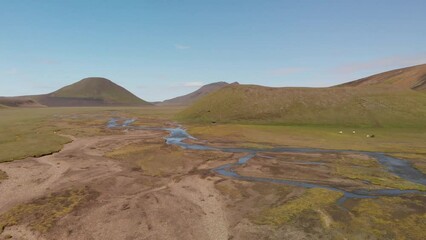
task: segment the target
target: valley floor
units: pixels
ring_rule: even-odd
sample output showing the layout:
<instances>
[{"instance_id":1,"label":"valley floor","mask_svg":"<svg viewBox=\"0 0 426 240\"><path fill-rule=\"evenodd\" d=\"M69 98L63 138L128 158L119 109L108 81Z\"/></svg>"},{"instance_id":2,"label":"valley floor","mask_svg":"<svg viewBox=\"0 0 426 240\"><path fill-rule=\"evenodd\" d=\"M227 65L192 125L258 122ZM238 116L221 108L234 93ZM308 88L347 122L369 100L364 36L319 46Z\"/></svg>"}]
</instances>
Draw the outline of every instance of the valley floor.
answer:
<instances>
[{"instance_id":1,"label":"valley floor","mask_svg":"<svg viewBox=\"0 0 426 240\"><path fill-rule=\"evenodd\" d=\"M309 189L279 184L244 181L222 176L210 171L216 167L235 162L246 154L182 149L163 142L169 132L153 130L105 129L105 125L109 118L109 113L79 116L92 120L78 123L81 128L72 130L74 122L69 120L69 115L61 117L58 137L72 139L59 152L40 157L32 157L16 161L0 163L0 239L329 239L421 239L426 233L422 224L426 221L426 198L424 194L406 194L394 197L382 197L371 199L350 199L341 206L336 201L342 197L340 193L324 189ZM424 185L415 185L385 171L375 160L365 156L341 154L298 153L265 153L234 170L240 174L281 179L293 179L325 184L350 190L359 188L374 189L390 188L405 189L422 189ZM240 146L248 143L252 147L268 145L268 141L252 141L236 136L209 136L204 132L204 138L192 142L214 146ZM172 127L177 125L160 114L153 117L139 114L135 125L163 126ZM411 157L415 163L423 164L422 153L414 152ZM132 116L132 112L127 112L123 116ZM192 126L193 132L198 129Z\"/></svg>"}]
</instances>

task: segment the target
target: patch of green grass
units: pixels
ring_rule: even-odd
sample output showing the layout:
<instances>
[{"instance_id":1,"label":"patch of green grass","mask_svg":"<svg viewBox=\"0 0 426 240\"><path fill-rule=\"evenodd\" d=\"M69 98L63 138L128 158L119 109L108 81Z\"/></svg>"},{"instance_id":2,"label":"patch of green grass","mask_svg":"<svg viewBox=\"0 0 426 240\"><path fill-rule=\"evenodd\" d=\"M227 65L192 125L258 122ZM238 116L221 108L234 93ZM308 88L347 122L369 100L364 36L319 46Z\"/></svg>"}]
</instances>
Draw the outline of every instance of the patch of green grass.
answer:
<instances>
[{"instance_id":1,"label":"patch of green grass","mask_svg":"<svg viewBox=\"0 0 426 240\"><path fill-rule=\"evenodd\" d=\"M90 198L91 193L86 189L76 189L74 190L68 190L63 192L51 194L49 196L38 199L32 202L16 206L0 216L0 233L3 231L5 227L21 224L26 224L33 230L40 232L46 232L61 218L73 211L77 207Z\"/></svg>"},{"instance_id":2,"label":"patch of green grass","mask_svg":"<svg viewBox=\"0 0 426 240\"><path fill-rule=\"evenodd\" d=\"M120 147L105 154L106 157L129 163L133 168L137 168L143 171L144 174L152 176L168 176L172 174L177 174L186 173L194 169L199 164L205 161L208 161L231 157L233 153L225 153L217 151L207 151L185 150L180 147L166 144L160 139L153 140L148 140L144 142L130 144Z\"/></svg>"},{"instance_id":3,"label":"patch of green grass","mask_svg":"<svg viewBox=\"0 0 426 240\"><path fill-rule=\"evenodd\" d=\"M233 184L228 183L227 181L223 181L216 184L215 183L215 188L221 192L224 195L235 201L236 200L242 199L246 194L244 191L245 191L245 188L241 187L242 186L237 187Z\"/></svg>"},{"instance_id":4,"label":"patch of green grass","mask_svg":"<svg viewBox=\"0 0 426 240\"><path fill-rule=\"evenodd\" d=\"M343 194L338 192L322 189L317 188L313 189L309 189L301 196L284 203L279 206L267 209L262 212L254 221L255 223L260 224L265 224L279 226L283 224L288 223L295 219L299 215L306 211L320 209L335 203Z\"/></svg>"},{"instance_id":5,"label":"patch of green grass","mask_svg":"<svg viewBox=\"0 0 426 240\"><path fill-rule=\"evenodd\" d=\"M170 146L160 143L156 144L131 144L112 151L106 154L107 157L118 160L130 162L143 171L145 175L158 176L162 176L181 171L185 168L185 164L187 161L184 151L180 148L176 146Z\"/></svg>"},{"instance_id":6,"label":"patch of green grass","mask_svg":"<svg viewBox=\"0 0 426 240\"><path fill-rule=\"evenodd\" d=\"M337 199L342 196L338 193L320 189L310 189L300 196L277 206L265 210L253 220L256 224L266 224L278 227L285 225L290 225L322 239L334 239L338 240L343 239L353 240L364 239L390 239L413 240L422 240L426 234L426 230L423 225L426 221L426 200L425 196L382 197L374 199L351 199L347 205L347 209L336 208L334 204Z\"/></svg>"},{"instance_id":7,"label":"patch of green grass","mask_svg":"<svg viewBox=\"0 0 426 240\"><path fill-rule=\"evenodd\" d=\"M349 222L337 224L334 228L339 228L346 233L348 239L381 239L422 240L426 234L426 230L424 226L426 219L425 199L406 199L398 197L385 197L377 199L366 199L360 200L358 204L354 206L351 210L353 217Z\"/></svg>"},{"instance_id":8,"label":"patch of green grass","mask_svg":"<svg viewBox=\"0 0 426 240\"><path fill-rule=\"evenodd\" d=\"M391 174L379 166L374 168L370 167L357 167L353 165L334 164L335 172L340 176L346 177L351 179L360 180L366 180L375 185L376 185L388 188L401 189L405 190L408 189L413 189L417 190L426 191L426 186L419 184L413 183L405 180L395 175Z\"/></svg>"},{"instance_id":9,"label":"patch of green grass","mask_svg":"<svg viewBox=\"0 0 426 240\"><path fill-rule=\"evenodd\" d=\"M8 110L3 110L0 116L0 162L9 161L25 158L31 156L40 156L54 152L59 151L65 143L69 142L71 140L53 133L57 130L54 126L50 126L47 121L49 115L54 115L54 110L38 109L6 109Z\"/></svg>"},{"instance_id":10,"label":"patch of green grass","mask_svg":"<svg viewBox=\"0 0 426 240\"><path fill-rule=\"evenodd\" d=\"M7 179L8 177L6 173L7 172L5 172L1 170L0 171L0 182L3 180Z\"/></svg>"}]
</instances>

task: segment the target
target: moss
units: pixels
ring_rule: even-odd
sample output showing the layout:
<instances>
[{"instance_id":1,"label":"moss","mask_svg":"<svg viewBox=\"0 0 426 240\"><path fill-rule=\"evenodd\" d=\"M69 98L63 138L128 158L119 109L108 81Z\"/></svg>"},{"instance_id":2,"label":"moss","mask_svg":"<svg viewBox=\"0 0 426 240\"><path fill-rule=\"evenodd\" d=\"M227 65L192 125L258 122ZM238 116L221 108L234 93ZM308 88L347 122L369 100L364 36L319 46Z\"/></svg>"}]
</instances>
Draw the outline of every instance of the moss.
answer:
<instances>
[{"instance_id":1,"label":"moss","mask_svg":"<svg viewBox=\"0 0 426 240\"><path fill-rule=\"evenodd\" d=\"M375 167L377 168L369 167L356 167L349 165L334 164L335 171L338 175L357 180L367 180L372 184L384 187L391 188L407 190L408 189L413 189L425 191L426 190L426 186L410 182L388 172L381 167Z\"/></svg>"},{"instance_id":2,"label":"moss","mask_svg":"<svg viewBox=\"0 0 426 240\"><path fill-rule=\"evenodd\" d=\"M130 162L143 171L145 175L156 176L164 176L182 170L185 166L186 158L185 160L183 150L175 146L170 146L160 143L155 143L153 144L131 144L112 151L106 154L107 157L118 160Z\"/></svg>"},{"instance_id":3,"label":"moss","mask_svg":"<svg viewBox=\"0 0 426 240\"><path fill-rule=\"evenodd\" d=\"M8 177L6 173L6 172L0 170L0 182L3 180L7 179Z\"/></svg>"},{"instance_id":4,"label":"moss","mask_svg":"<svg viewBox=\"0 0 426 240\"><path fill-rule=\"evenodd\" d=\"M235 187L235 185L228 182L228 181L225 181L215 184L215 188L221 192L224 195L228 197L233 200L238 200L243 198L245 194L243 191L245 191L245 188L239 188Z\"/></svg>"},{"instance_id":5,"label":"moss","mask_svg":"<svg viewBox=\"0 0 426 240\"><path fill-rule=\"evenodd\" d=\"M0 217L0 233L5 227L20 224L27 224L31 229L42 233L47 231L61 218L73 211L78 206L90 198L94 193L89 192L88 189L74 189L58 193L50 194L49 196L41 198L29 203L21 204L11 209L2 215Z\"/></svg>"},{"instance_id":6,"label":"moss","mask_svg":"<svg viewBox=\"0 0 426 240\"><path fill-rule=\"evenodd\" d=\"M423 239L426 234L426 230L423 225L426 221L426 209L424 204L425 200L424 197L418 200L398 197L385 197L378 199L368 199L360 200L358 204L350 211L354 214L352 220L348 223L337 225L335 227L342 229L346 232L350 240L360 233L363 233L364 237L369 239L373 238L380 239L394 239L409 240Z\"/></svg>"},{"instance_id":7,"label":"moss","mask_svg":"<svg viewBox=\"0 0 426 240\"><path fill-rule=\"evenodd\" d=\"M255 223L260 224L274 225L277 226L287 223L293 220L299 215L305 211L316 210L335 203L344 194L324 189L309 189L300 197L289 201L279 206L267 209L262 212L254 221Z\"/></svg>"}]
</instances>

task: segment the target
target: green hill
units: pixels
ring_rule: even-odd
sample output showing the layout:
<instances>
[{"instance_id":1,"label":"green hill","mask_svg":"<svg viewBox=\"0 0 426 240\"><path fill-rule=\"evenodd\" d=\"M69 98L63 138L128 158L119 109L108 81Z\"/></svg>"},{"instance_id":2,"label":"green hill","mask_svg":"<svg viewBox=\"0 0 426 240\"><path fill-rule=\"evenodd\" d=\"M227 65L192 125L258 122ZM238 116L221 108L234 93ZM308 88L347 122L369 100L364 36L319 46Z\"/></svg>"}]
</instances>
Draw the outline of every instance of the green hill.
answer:
<instances>
[{"instance_id":1,"label":"green hill","mask_svg":"<svg viewBox=\"0 0 426 240\"><path fill-rule=\"evenodd\" d=\"M426 90L426 64L420 65L404 68L394 70L378 74L350 82L339 85L336 87L348 87L367 88L376 87L374 88L393 89L403 89L422 90Z\"/></svg>"},{"instance_id":2,"label":"green hill","mask_svg":"<svg viewBox=\"0 0 426 240\"><path fill-rule=\"evenodd\" d=\"M153 105L139 98L124 88L105 78L92 77L83 79L78 82L62 88L50 94L28 96L12 97L0 97L0 104L12 107L74 107L97 106L136 106Z\"/></svg>"},{"instance_id":3,"label":"green hill","mask_svg":"<svg viewBox=\"0 0 426 240\"><path fill-rule=\"evenodd\" d=\"M103 78L95 77L85 78L80 81L70 85L62 88L48 95L49 100L61 99L59 98L72 100L73 99L99 100L106 104L115 104L138 105L148 105L150 104L141 99L136 96L124 88L118 85L107 79ZM39 98L42 103L48 99Z\"/></svg>"},{"instance_id":4,"label":"green hill","mask_svg":"<svg viewBox=\"0 0 426 240\"><path fill-rule=\"evenodd\" d=\"M331 125L354 126L387 126L400 127L405 126L426 127L426 93L422 91L416 91L409 87L404 87L400 83L398 87L387 88L378 86L358 87L349 86L325 88L274 88L251 85L233 85L227 86L201 99L178 115L178 119L183 121L204 122L232 122L301 125ZM388 81L386 77L381 81ZM383 84L390 85L388 82Z\"/></svg>"}]
</instances>

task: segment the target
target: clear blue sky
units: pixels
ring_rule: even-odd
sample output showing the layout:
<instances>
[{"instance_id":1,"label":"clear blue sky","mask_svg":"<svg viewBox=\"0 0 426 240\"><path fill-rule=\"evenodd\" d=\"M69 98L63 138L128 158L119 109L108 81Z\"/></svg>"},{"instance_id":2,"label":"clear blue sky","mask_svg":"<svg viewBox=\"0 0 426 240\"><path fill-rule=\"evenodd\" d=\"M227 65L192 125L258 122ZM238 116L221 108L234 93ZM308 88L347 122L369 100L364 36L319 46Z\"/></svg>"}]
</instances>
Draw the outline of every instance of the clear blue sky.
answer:
<instances>
[{"instance_id":1,"label":"clear blue sky","mask_svg":"<svg viewBox=\"0 0 426 240\"><path fill-rule=\"evenodd\" d=\"M65 1L27 0L0 0L0 96L7 96L46 93L89 76L100 76L108 78L130 90L141 98L151 101L165 99L193 91L201 84L220 81L247 83L274 86L328 86L394 68L426 63L426 1L405 0L325 1L307 0L301 1L197 0L191 1L155 0L145 1L69 0Z\"/></svg>"}]
</instances>

